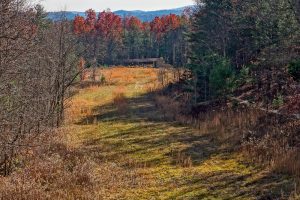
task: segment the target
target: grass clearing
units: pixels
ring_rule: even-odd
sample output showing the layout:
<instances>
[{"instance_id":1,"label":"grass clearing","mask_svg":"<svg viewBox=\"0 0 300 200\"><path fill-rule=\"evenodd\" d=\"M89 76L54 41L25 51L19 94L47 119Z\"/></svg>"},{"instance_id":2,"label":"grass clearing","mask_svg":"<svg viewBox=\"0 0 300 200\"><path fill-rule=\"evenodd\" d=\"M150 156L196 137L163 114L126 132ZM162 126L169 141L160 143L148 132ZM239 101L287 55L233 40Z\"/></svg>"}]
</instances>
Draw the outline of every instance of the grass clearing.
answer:
<instances>
[{"instance_id":1,"label":"grass clearing","mask_svg":"<svg viewBox=\"0 0 300 200\"><path fill-rule=\"evenodd\" d=\"M180 125L176 122L164 121L162 115L155 106L153 99L148 93L150 89L158 88L157 70L146 68L114 68L110 69L103 69L97 73L104 75L107 82L104 86L94 86L82 89L72 100L72 104L68 113L69 119L66 125L70 131L67 136L76 145L77 150L89 156L91 160L96 160L103 162L115 163L125 169L134 171L139 178L129 187L117 191L121 199L254 199L279 197L284 188L291 187L289 179L283 176L275 175L268 171L254 166L247 163L241 154L228 152L209 132L204 134L195 129ZM127 105L125 111L120 112L114 100L116 92L123 94ZM107 194L107 199L114 199L114 197Z\"/></svg>"}]
</instances>

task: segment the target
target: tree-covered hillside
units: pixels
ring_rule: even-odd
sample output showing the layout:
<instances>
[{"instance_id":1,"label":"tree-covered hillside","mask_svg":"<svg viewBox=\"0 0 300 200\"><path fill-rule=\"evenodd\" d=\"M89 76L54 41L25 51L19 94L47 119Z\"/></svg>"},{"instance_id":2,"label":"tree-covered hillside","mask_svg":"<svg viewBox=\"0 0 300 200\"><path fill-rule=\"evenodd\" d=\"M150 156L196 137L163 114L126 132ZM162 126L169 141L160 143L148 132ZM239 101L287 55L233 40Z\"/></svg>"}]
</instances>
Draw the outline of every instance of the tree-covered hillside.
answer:
<instances>
[{"instance_id":1,"label":"tree-covered hillside","mask_svg":"<svg viewBox=\"0 0 300 200\"><path fill-rule=\"evenodd\" d=\"M135 11L118 10L113 12L123 18L124 17L133 16L138 18L142 21L144 22L148 22L152 21L155 17L160 17L164 15L175 14L180 16L187 7L182 7L180 8L170 9L164 10L150 11L134 10ZM73 20L77 15L81 16L85 16L85 12L67 11L66 10L65 14L68 20ZM60 19L62 12L48 12L48 18L55 21Z\"/></svg>"}]
</instances>

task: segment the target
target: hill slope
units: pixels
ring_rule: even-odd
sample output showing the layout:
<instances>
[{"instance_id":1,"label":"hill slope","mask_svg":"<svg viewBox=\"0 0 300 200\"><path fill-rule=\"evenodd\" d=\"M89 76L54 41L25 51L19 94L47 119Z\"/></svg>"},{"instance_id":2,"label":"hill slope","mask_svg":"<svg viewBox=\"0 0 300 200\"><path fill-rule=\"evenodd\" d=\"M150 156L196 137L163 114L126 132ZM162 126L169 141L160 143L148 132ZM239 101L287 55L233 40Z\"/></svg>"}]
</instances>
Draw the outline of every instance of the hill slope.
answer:
<instances>
[{"instance_id":1,"label":"hill slope","mask_svg":"<svg viewBox=\"0 0 300 200\"><path fill-rule=\"evenodd\" d=\"M120 10L113 12L116 14L122 17L127 16L134 16L139 18L140 20L145 22L153 20L156 16L161 16L165 15L172 14L180 15L187 7L182 7L180 8L170 9L166 10L148 11L144 11L138 10L132 11ZM66 11L65 14L67 18L67 19L72 20L77 15L81 16L85 16L85 12L70 11ZM56 20L57 20L62 16L63 12L49 12L48 14L48 18L55 21Z\"/></svg>"}]
</instances>

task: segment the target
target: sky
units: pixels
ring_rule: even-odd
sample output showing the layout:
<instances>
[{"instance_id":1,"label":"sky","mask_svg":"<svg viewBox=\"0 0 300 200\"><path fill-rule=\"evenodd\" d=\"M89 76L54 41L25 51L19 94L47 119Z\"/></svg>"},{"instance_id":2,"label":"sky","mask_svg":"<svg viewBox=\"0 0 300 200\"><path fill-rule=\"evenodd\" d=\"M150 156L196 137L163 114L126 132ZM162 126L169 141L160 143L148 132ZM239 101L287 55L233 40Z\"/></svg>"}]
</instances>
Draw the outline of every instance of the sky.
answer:
<instances>
[{"instance_id":1,"label":"sky","mask_svg":"<svg viewBox=\"0 0 300 200\"><path fill-rule=\"evenodd\" d=\"M194 0L124 0L69 0L37 0L44 6L47 11L59 11L63 10L70 11L85 11L90 8L92 8L97 11L101 11L109 8L113 11L120 10L146 10L144 11L155 10L168 9L181 7L194 4Z\"/></svg>"}]
</instances>

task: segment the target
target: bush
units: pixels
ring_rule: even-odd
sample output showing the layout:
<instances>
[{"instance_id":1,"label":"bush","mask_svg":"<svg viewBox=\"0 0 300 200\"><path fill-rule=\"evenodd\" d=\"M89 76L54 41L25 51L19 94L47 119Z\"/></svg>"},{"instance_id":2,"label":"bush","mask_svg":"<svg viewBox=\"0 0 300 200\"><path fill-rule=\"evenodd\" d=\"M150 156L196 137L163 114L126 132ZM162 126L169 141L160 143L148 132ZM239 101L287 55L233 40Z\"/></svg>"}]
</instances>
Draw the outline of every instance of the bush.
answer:
<instances>
[{"instance_id":1,"label":"bush","mask_svg":"<svg viewBox=\"0 0 300 200\"><path fill-rule=\"evenodd\" d=\"M100 81L103 85L106 81L106 80L105 76L101 75Z\"/></svg>"},{"instance_id":2,"label":"bush","mask_svg":"<svg viewBox=\"0 0 300 200\"><path fill-rule=\"evenodd\" d=\"M297 81L300 81L300 59L298 60L293 61L289 64L288 69L288 71L291 76Z\"/></svg>"},{"instance_id":3,"label":"bush","mask_svg":"<svg viewBox=\"0 0 300 200\"><path fill-rule=\"evenodd\" d=\"M277 108L281 107L284 103L284 99L282 95L277 95L277 97L275 99L274 98L272 103L273 107Z\"/></svg>"}]
</instances>

